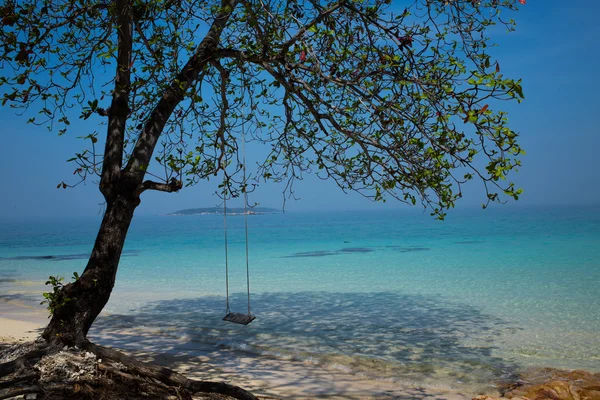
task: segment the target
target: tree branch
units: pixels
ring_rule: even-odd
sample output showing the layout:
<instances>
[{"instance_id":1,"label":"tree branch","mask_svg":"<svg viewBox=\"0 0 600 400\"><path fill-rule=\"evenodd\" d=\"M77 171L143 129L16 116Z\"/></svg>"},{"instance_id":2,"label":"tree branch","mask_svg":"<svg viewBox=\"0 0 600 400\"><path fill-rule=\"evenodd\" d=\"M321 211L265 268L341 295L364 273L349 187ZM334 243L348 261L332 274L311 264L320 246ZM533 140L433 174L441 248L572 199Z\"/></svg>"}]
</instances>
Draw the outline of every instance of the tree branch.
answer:
<instances>
[{"instance_id":1,"label":"tree branch","mask_svg":"<svg viewBox=\"0 0 600 400\"><path fill-rule=\"evenodd\" d=\"M150 162L152 154L165 125L176 107L182 100L186 91L195 83L199 75L211 59L218 45L221 34L235 7L241 0L222 0L220 12L216 15L215 19L208 32L193 55L178 74L170 86L161 97L146 123L133 151L132 156L125 169L125 173L136 182L141 182L145 174L146 169Z\"/></svg>"},{"instance_id":2,"label":"tree branch","mask_svg":"<svg viewBox=\"0 0 600 400\"><path fill-rule=\"evenodd\" d=\"M131 6L128 0L117 0L116 6L118 41L118 49L115 84L114 92L110 108L107 133L107 138L100 184L100 191L108 198L114 182L120 177L123 154L123 148L126 125L129 112L130 78L132 43Z\"/></svg>"},{"instance_id":3,"label":"tree branch","mask_svg":"<svg viewBox=\"0 0 600 400\"><path fill-rule=\"evenodd\" d=\"M216 136L222 143L219 145L220 153L215 173L220 168L225 169L223 162L225 156L227 143L225 138L225 134L227 127L227 114L228 114L230 105L227 96L227 87L228 71L217 61L211 62L219 72L221 77L220 90L221 100L222 106L221 104L220 120Z\"/></svg>"},{"instance_id":4,"label":"tree branch","mask_svg":"<svg viewBox=\"0 0 600 400\"><path fill-rule=\"evenodd\" d=\"M143 183L139 185L136 191L137 195L138 195L147 190L153 190L167 192L176 192L180 190L183 186L182 182L176 179L177 178L172 178L169 183L162 183L156 182L149 180L144 181Z\"/></svg>"},{"instance_id":5,"label":"tree branch","mask_svg":"<svg viewBox=\"0 0 600 400\"><path fill-rule=\"evenodd\" d=\"M317 17L299 29L298 32L282 45L279 54L283 56L288 52L289 48L293 45L311 28L315 26L329 16L335 11L341 7L342 3L341 1L333 4L327 9L320 12Z\"/></svg>"}]
</instances>

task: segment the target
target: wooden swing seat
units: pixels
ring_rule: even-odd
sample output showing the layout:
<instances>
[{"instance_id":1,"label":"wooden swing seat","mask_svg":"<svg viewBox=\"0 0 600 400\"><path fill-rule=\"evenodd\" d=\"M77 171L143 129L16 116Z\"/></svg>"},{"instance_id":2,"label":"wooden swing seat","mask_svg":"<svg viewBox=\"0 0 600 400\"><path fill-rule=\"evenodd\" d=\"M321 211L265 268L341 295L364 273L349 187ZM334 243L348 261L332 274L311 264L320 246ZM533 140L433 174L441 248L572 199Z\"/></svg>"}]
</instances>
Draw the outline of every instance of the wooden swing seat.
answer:
<instances>
[{"instance_id":1,"label":"wooden swing seat","mask_svg":"<svg viewBox=\"0 0 600 400\"><path fill-rule=\"evenodd\" d=\"M248 325L251 322L256 318L254 315L249 314L245 314L233 312L229 312L223 319L225 321L231 322L244 325Z\"/></svg>"}]
</instances>

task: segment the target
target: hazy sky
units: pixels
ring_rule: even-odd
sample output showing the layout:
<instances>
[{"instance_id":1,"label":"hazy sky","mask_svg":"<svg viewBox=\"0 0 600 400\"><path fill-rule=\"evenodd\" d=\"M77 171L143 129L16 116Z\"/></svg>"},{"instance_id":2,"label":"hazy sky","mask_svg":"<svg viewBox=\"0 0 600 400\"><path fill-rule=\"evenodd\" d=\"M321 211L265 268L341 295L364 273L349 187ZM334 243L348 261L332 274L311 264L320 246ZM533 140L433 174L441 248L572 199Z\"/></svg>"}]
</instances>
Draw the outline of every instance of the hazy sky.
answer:
<instances>
[{"instance_id":1,"label":"hazy sky","mask_svg":"<svg viewBox=\"0 0 600 400\"><path fill-rule=\"evenodd\" d=\"M600 102L597 97L600 90L600 27L597 17L600 13L600 2L593 0L529 0L516 16L518 24L516 32L495 34L494 39L501 46L493 52L500 62L503 74L513 77L522 77L526 100L521 104L505 104L512 128L521 134L520 143L527 152L521 170L513 178L525 191L519 204L600 204L600 181L598 177L600 144ZM74 168L64 161L82 148L75 128L62 138L42 128L26 125L25 118L14 115L14 110L0 106L0 180L0 216L16 217L30 215L96 215L101 209L102 197L93 183L70 190L55 189L58 183L71 177ZM323 209L373 209L399 206L391 201L384 205L372 203L358 195L345 195L331 182L321 181L313 177L297 183L296 191L301 200L288 202L286 209L292 211ZM186 189L176 194L145 192L137 214L158 214L185 208L212 206L220 202L214 195L214 182ZM269 207L282 207L281 187L275 185L262 185L249 199ZM462 202L464 206L481 204L484 196L476 184L469 187Z\"/></svg>"}]
</instances>

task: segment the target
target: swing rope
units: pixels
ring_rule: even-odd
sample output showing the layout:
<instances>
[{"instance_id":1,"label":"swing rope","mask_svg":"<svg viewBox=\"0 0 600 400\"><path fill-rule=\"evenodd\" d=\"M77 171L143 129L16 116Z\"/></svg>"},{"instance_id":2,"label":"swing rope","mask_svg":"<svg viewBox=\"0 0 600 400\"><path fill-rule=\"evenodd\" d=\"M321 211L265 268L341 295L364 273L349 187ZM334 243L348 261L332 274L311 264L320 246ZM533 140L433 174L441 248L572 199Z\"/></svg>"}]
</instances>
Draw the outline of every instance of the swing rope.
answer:
<instances>
[{"instance_id":1,"label":"swing rope","mask_svg":"<svg viewBox=\"0 0 600 400\"><path fill-rule=\"evenodd\" d=\"M249 258L248 225L248 196L246 184L247 179L246 164L245 134L245 117L242 111L242 139L243 175L244 207L245 236L245 245L246 267L247 289L247 297L248 315L251 315L250 302L250 292L249 269Z\"/></svg>"},{"instance_id":2,"label":"swing rope","mask_svg":"<svg viewBox=\"0 0 600 400\"><path fill-rule=\"evenodd\" d=\"M244 202L244 214L245 236L245 250L246 272L247 298L248 313L246 318L239 319L239 316L234 316L230 309L229 292L229 279L228 256L227 214L227 190L225 189L223 205L224 209L224 228L225 250L226 282L226 314L225 319L234 322L246 324L252 321L254 318L251 313L250 300L249 260L248 225L248 197L246 185L247 178L246 163L245 134L245 116L242 111L242 127L241 131L242 147L243 184Z\"/></svg>"},{"instance_id":3,"label":"swing rope","mask_svg":"<svg viewBox=\"0 0 600 400\"><path fill-rule=\"evenodd\" d=\"M224 233L225 255L226 277L226 315L230 313L229 295L228 260L228 246L227 223L227 195L225 192L223 201L224 207Z\"/></svg>"}]
</instances>

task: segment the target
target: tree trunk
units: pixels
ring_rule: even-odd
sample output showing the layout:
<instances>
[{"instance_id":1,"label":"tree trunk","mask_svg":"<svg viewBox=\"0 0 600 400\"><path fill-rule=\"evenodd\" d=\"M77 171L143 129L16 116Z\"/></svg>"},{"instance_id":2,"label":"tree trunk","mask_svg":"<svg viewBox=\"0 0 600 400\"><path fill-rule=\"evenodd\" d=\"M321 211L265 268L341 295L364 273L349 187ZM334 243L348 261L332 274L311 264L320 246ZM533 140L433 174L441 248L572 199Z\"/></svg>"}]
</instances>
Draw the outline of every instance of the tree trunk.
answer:
<instances>
[{"instance_id":1,"label":"tree trunk","mask_svg":"<svg viewBox=\"0 0 600 400\"><path fill-rule=\"evenodd\" d=\"M46 342L69 345L80 345L88 342L86 336L92 324L109 299L114 285L119 262L126 237L135 209L139 203L139 196L119 194L111 200L107 200L107 207L89 260L84 272L77 281L65 285L54 301L54 311L50 322L42 335Z\"/></svg>"}]
</instances>

